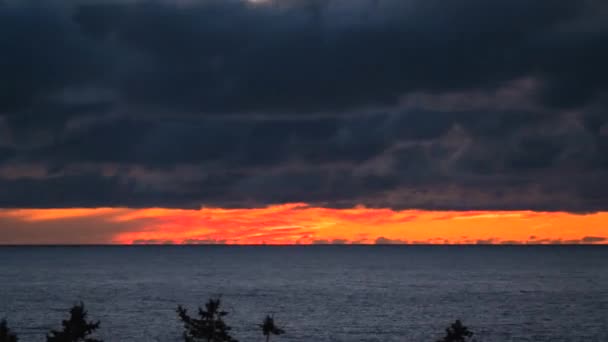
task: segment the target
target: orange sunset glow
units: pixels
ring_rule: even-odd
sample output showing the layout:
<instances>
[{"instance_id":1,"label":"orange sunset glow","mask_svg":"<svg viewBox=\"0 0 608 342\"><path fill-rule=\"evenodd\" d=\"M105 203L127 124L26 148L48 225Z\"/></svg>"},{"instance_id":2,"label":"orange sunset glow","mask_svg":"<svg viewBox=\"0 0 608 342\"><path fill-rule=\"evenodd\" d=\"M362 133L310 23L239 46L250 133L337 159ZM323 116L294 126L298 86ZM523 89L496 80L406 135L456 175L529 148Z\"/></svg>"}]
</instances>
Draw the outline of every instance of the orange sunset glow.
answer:
<instances>
[{"instance_id":1,"label":"orange sunset glow","mask_svg":"<svg viewBox=\"0 0 608 342\"><path fill-rule=\"evenodd\" d=\"M342 244L508 244L531 243L540 244L607 243L608 211L582 215L560 212L510 211L438 211L375 209L360 207L349 209L333 209L309 206L301 202L253 209L238 209L204 208L197 210L152 208L144 209L110 208L84 209L21 209L0 211L0 220L9 220L22 227L33 225L38 230L44 231L45 226L73 226L72 231L62 231L70 237L68 243L161 244L165 243L186 244L321 244L325 243ZM84 235L88 236L98 231L106 231L108 227L114 227L93 241L79 239ZM26 243L22 237L3 236L4 244ZM52 243L53 239L37 240L28 235L29 240L38 243ZM54 228L48 228L44 233L52 236ZM78 226L69 224L75 221Z\"/></svg>"}]
</instances>

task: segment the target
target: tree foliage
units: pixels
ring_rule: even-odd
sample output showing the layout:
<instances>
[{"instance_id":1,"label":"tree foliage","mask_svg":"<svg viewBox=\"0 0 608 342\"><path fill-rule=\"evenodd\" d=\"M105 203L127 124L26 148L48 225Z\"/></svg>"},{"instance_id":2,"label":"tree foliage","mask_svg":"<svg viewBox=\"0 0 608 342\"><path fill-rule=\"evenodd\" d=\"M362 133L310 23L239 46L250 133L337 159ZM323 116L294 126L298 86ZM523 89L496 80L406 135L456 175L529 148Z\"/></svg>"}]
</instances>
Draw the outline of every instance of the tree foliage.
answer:
<instances>
[{"instance_id":1,"label":"tree foliage","mask_svg":"<svg viewBox=\"0 0 608 342\"><path fill-rule=\"evenodd\" d=\"M273 335L280 335L285 333L285 331L275 325L274 319L271 315L267 315L264 320L262 324L258 325L262 330L264 336L266 336L266 341L268 342L270 340L270 336Z\"/></svg>"},{"instance_id":2,"label":"tree foliage","mask_svg":"<svg viewBox=\"0 0 608 342\"><path fill-rule=\"evenodd\" d=\"M98 329L100 324L99 321L95 322L87 322L87 311L86 311L83 303L82 302L78 305L73 306L70 310L70 319L62 321L63 330L59 331L53 330L47 336L47 342L101 342L103 341L89 337L94 331Z\"/></svg>"},{"instance_id":3,"label":"tree foliage","mask_svg":"<svg viewBox=\"0 0 608 342\"><path fill-rule=\"evenodd\" d=\"M231 329L223 320L228 313L220 309L221 302L219 298L214 299L211 297L205 305L205 309L199 308L199 318L194 318L189 316L186 309L179 305L177 311L179 318L183 322L185 331L183 335L185 342L237 342L237 340L231 337L229 333Z\"/></svg>"},{"instance_id":4,"label":"tree foliage","mask_svg":"<svg viewBox=\"0 0 608 342\"><path fill-rule=\"evenodd\" d=\"M6 320L5 321L4 319L0 321L0 342L17 342L18 340L16 334L12 333L8 327Z\"/></svg>"},{"instance_id":5,"label":"tree foliage","mask_svg":"<svg viewBox=\"0 0 608 342\"><path fill-rule=\"evenodd\" d=\"M475 334L469 330L466 326L464 326L460 320L457 320L449 326L446 330L446 336L442 339L441 339L436 342L464 342L468 341Z\"/></svg>"}]
</instances>

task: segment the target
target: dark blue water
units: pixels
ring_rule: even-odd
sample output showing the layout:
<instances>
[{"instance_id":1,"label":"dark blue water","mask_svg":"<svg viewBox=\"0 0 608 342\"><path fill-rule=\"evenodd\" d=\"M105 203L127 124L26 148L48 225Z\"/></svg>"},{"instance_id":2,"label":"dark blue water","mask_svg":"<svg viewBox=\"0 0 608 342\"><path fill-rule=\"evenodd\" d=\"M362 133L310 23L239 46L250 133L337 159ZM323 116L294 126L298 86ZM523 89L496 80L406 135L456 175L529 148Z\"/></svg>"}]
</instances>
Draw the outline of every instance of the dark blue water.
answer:
<instances>
[{"instance_id":1,"label":"dark blue water","mask_svg":"<svg viewBox=\"0 0 608 342\"><path fill-rule=\"evenodd\" d=\"M174 311L180 303L192 309L213 295L221 294L229 314L226 321L234 327L234 334L242 341L263 341L256 327L267 313L274 313L277 323L284 325L287 334L276 341L435 341L451 321L459 317L473 330L480 341L608 341L608 248L599 246L316 246L303 247L144 246L138 247L0 247L0 317L6 316L23 341L43 341L45 332L58 327L71 305L81 300L85 302L92 318L102 320L99 336L108 341L178 341L182 332Z\"/></svg>"}]
</instances>

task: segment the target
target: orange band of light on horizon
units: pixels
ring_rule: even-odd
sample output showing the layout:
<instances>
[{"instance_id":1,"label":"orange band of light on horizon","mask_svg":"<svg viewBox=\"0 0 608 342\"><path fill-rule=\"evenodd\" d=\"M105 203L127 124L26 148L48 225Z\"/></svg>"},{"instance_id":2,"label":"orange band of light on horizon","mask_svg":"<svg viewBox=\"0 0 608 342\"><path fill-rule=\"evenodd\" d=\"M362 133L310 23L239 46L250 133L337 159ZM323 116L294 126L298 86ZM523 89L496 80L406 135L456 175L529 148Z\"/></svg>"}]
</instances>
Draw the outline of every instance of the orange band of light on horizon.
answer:
<instances>
[{"instance_id":1,"label":"orange band of light on horizon","mask_svg":"<svg viewBox=\"0 0 608 342\"><path fill-rule=\"evenodd\" d=\"M151 208L145 209L110 208L84 209L28 209L0 210L0 219L9 219L22 225L34 224L42 229L50 222L78 220L83 226L74 232L74 240L62 243L79 243L78 236L85 237L105 227L119 226L124 227L112 232L102 243L132 244L137 243L177 243L276 244L346 243L421 243L440 244L485 243L608 243L608 211L582 215L560 212L509 211L438 211L375 209L360 207L349 209L337 209L314 207L301 203L292 203L261 208L239 209L205 208L197 210ZM0 235L0 243L28 243L28 241L4 239ZM4 235L10 230L0 228ZM47 234L54 234L50 228Z\"/></svg>"}]
</instances>

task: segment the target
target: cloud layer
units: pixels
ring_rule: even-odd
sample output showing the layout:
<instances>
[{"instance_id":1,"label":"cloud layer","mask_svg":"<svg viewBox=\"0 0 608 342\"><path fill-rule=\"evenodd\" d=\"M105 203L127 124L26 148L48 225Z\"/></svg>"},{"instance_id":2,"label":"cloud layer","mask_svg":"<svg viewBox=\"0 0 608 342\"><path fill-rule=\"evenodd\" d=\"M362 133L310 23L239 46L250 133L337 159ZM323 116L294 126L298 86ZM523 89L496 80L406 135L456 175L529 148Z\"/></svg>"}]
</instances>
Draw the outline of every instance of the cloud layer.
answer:
<instances>
[{"instance_id":1,"label":"cloud layer","mask_svg":"<svg viewBox=\"0 0 608 342\"><path fill-rule=\"evenodd\" d=\"M0 208L90 207L260 207L275 203L304 202L319 206L343 208L356 206L456 210L537 210L587 212L608 210L608 41L608 7L605 1L496 1L466 0L457 2L377 0L176 1L0 1Z\"/></svg>"}]
</instances>

